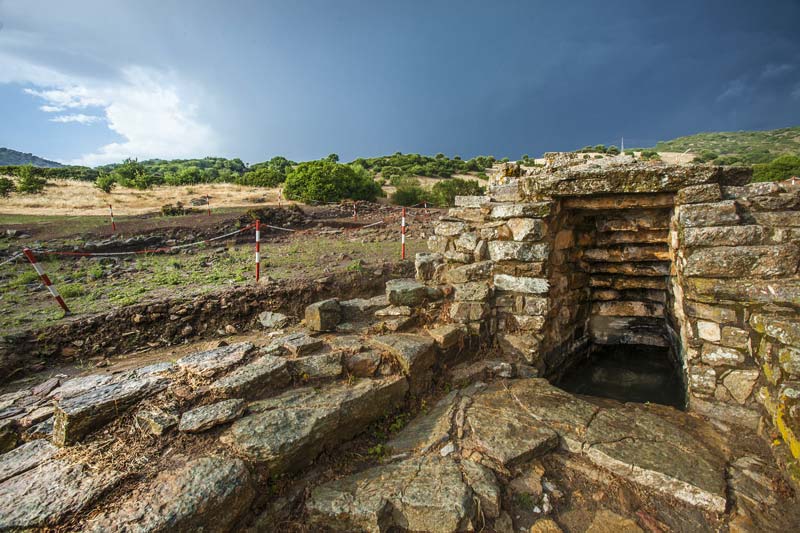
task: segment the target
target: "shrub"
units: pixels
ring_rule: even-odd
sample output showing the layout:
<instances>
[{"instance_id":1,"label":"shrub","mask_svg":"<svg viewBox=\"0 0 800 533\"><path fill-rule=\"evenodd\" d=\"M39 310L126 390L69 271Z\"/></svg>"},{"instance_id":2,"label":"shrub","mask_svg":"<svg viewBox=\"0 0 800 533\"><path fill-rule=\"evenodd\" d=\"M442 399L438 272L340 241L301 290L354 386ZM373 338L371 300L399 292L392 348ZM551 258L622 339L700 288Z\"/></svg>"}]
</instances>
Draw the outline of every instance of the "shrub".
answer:
<instances>
[{"instance_id":1,"label":"shrub","mask_svg":"<svg viewBox=\"0 0 800 533\"><path fill-rule=\"evenodd\" d=\"M135 159L128 158L113 170L112 175L116 183L124 187L133 188L144 190L158 184L163 183L163 178L157 175L148 173L144 167Z\"/></svg>"},{"instance_id":2,"label":"shrub","mask_svg":"<svg viewBox=\"0 0 800 533\"><path fill-rule=\"evenodd\" d=\"M596 152L603 153L605 153L607 150L606 146L602 144L600 144L595 146L594 146L592 150Z\"/></svg>"},{"instance_id":3,"label":"shrub","mask_svg":"<svg viewBox=\"0 0 800 533\"><path fill-rule=\"evenodd\" d=\"M441 206L450 206L454 205L455 196L461 196L480 195L484 193L484 188L480 186L477 182L470 180L466 180L459 178L454 178L436 183L432 188L431 193L431 198L434 203Z\"/></svg>"},{"instance_id":4,"label":"shrub","mask_svg":"<svg viewBox=\"0 0 800 533\"><path fill-rule=\"evenodd\" d=\"M0 177L0 197L9 197L10 193L16 190L16 188L13 181L6 177Z\"/></svg>"},{"instance_id":5,"label":"shrub","mask_svg":"<svg viewBox=\"0 0 800 533\"><path fill-rule=\"evenodd\" d=\"M236 178L235 183L242 185L262 187L276 187L285 180L285 176L275 169L267 167L259 167Z\"/></svg>"},{"instance_id":6,"label":"shrub","mask_svg":"<svg viewBox=\"0 0 800 533\"><path fill-rule=\"evenodd\" d=\"M761 182L770 181L781 181L789 178L793 176L800 176L800 157L793 155L783 155L776 158L770 163L754 165L754 177L753 181Z\"/></svg>"},{"instance_id":7,"label":"shrub","mask_svg":"<svg viewBox=\"0 0 800 533\"><path fill-rule=\"evenodd\" d=\"M24 194L35 194L41 192L47 184L47 180L45 178L34 175L32 171L32 164L19 167L18 172L18 180L16 186L17 191Z\"/></svg>"},{"instance_id":8,"label":"shrub","mask_svg":"<svg viewBox=\"0 0 800 533\"><path fill-rule=\"evenodd\" d=\"M392 194L390 199L393 204L404 206L414 206L427 200L427 191L418 186L412 185L399 186L396 191Z\"/></svg>"},{"instance_id":9,"label":"shrub","mask_svg":"<svg viewBox=\"0 0 800 533\"><path fill-rule=\"evenodd\" d=\"M373 201L382 194L381 188L363 168L357 165L346 165L327 160L321 160L302 163L296 166L288 173L284 189L284 193L288 199L299 200L307 203L316 201L323 202L335 202L345 198L357 200L364 200Z\"/></svg>"},{"instance_id":10,"label":"shrub","mask_svg":"<svg viewBox=\"0 0 800 533\"><path fill-rule=\"evenodd\" d=\"M712 151L705 150L695 157L693 161L699 163L704 163L712 161L716 159L719 155Z\"/></svg>"},{"instance_id":11,"label":"shrub","mask_svg":"<svg viewBox=\"0 0 800 533\"><path fill-rule=\"evenodd\" d=\"M640 154L641 159L648 160L660 160L661 158L657 151L653 150L642 150Z\"/></svg>"},{"instance_id":12,"label":"shrub","mask_svg":"<svg viewBox=\"0 0 800 533\"><path fill-rule=\"evenodd\" d=\"M94 185L101 190L106 193L111 193L112 189L116 186L116 182L113 176L109 174L102 172L98 177Z\"/></svg>"},{"instance_id":13,"label":"shrub","mask_svg":"<svg viewBox=\"0 0 800 533\"><path fill-rule=\"evenodd\" d=\"M616 155L620 154L620 149L613 145L607 148L606 153L607 153L611 155Z\"/></svg>"}]
</instances>

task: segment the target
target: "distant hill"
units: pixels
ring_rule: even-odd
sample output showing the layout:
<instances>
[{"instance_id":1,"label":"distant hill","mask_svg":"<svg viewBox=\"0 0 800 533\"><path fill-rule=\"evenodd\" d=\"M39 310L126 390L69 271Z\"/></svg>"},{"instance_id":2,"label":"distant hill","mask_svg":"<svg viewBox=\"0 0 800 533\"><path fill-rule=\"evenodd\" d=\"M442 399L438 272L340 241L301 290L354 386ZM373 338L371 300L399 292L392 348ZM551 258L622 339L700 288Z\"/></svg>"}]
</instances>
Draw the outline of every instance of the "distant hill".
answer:
<instances>
[{"instance_id":1,"label":"distant hill","mask_svg":"<svg viewBox=\"0 0 800 533\"><path fill-rule=\"evenodd\" d=\"M23 165L30 164L37 167L50 168L59 168L63 166L62 164L41 158L30 153L25 153L10 149L0 147L0 166L19 165Z\"/></svg>"},{"instance_id":2,"label":"distant hill","mask_svg":"<svg viewBox=\"0 0 800 533\"><path fill-rule=\"evenodd\" d=\"M660 152L683 152L688 151L699 156L698 160L720 164L747 164L766 163L783 154L800 155L800 126L773 130L703 133L682 137L667 141L661 141L656 144L655 149Z\"/></svg>"}]
</instances>

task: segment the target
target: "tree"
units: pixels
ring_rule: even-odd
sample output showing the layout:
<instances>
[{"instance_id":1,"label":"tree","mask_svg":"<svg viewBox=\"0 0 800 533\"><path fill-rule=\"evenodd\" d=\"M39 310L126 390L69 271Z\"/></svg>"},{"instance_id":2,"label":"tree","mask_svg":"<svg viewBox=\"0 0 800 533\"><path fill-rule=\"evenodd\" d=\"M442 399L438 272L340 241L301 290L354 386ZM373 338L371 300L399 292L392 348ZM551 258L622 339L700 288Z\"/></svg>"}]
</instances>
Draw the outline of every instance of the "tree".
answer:
<instances>
[{"instance_id":1,"label":"tree","mask_svg":"<svg viewBox=\"0 0 800 533\"><path fill-rule=\"evenodd\" d=\"M793 176L800 176L800 157L792 155L783 155L776 158L770 163L754 165L754 177L753 181L761 182L770 181L781 181L789 178Z\"/></svg>"},{"instance_id":2,"label":"tree","mask_svg":"<svg viewBox=\"0 0 800 533\"><path fill-rule=\"evenodd\" d=\"M407 206L414 206L427 200L428 193L422 187L414 185L404 185L397 188L395 192L391 196L391 202L396 205Z\"/></svg>"},{"instance_id":3,"label":"tree","mask_svg":"<svg viewBox=\"0 0 800 533\"><path fill-rule=\"evenodd\" d=\"M235 183L240 185L264 187L275 187L284 181L286 177L277 170L273 168L262 166L246 173L236 178Z\"/></svg>"},{"instance_id":4,"label":"tree","mask_svg":"<svg viewBox=\"0 0 800 533\"><path fill-rule=\"evenodd\" d=\"M340 160L339 155L335 153L330 153L326 158L327 161L333 162L335 163L339 161Z\"/></svg>"},{"instance_id":5,"label":"tree","mask_svg":"<svg viewBox=\"0 0 800 533\"><path fill-rule=\"evenodd\" d=\"M101 190L106 193L111 193L113 188L117 185L113 175L103 172L102 171L95 182L95 186Z\"/></svg>"},{"instance_id":6,"label":"tree","mask_svg":"<svg viewBox=\"0 0 800 533\"><path fill-rule=\"evenodd\" d=\"M16 186L17 191L24 194L35 194L41 192L47 184L47 179L34 175L32 165L28 164L20 167L17 172L18 180Z\"/></svg>"},{"instance_id":7,"label":"tree","mask_svg":"<svg viewBox=\"0 0 800 533\"><path fill-rule=\"evenodd\" d=\"M608 147L606 151L609 154L614 155L618 155L620 152L619 148L613 145L612 145Z\"/></svg>"},{"instance_id":8,"label":"tree","mask_svg":"<svg viewBox=\"0 0 800 533\"><path fill-rule=\"evenodd\" d=\"M14 183L12 180L6 177L0 177L0 197L9 197L10 193L16 190Z\"/></svg>"},{"instance_id":9,"label":"tree","mask_svg":"<svg viewBox=\"0 0 800 533\"><path fill-rule=\"evenodd\" d=\"M335 202L344 198L374 201L376 197L382 194L380 187L362 167L340 164L327 159L300 163L289 172L285 183L284 192L287 198L307 202Z\"/></svg>"},{"instance_id":10,"label":"tree","mask_svg":"<svg viewBox=\"0 0 800 533\"><path fill-rule=\"evenodd\" d=\"M485 189L476 182L471 180L466 180L459 178L453 178L436 183L432 188L430 198L436 204L442 206L454 206L455 196L467 196L482 195Z\"/></svg>"}]
</instances>

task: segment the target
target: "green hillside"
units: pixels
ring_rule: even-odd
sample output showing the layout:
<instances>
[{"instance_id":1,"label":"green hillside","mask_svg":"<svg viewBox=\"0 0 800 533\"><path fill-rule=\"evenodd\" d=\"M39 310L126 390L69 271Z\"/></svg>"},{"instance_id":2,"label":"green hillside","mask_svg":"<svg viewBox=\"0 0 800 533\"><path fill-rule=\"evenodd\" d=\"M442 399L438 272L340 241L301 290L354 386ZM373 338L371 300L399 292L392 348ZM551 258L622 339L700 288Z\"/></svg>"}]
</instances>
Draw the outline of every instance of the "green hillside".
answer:
<instances>
[{"instance_id":1,"label":"green hillside","mask_svg":"<svg viewBox=\"0 0 800 533\"><path fill-rule=\"evenodd\" d=\"M30 153L25 153L10 149L0 147L0 166L13 166L30 164L37 167L48 168L59 168L63 166L62 164L41 158Z\"/></svg>"},{"instance_id":2,"label":"green hillside","mask_svg":"<svg viewBox=\"0 0 800 533\"><path fill-rule=\"evenodd\" d=\"M794 155L800 155L800 127L792 127L772 130L703 133L682 137L667 141L659 141L654 149L663 152L683 152L687 151L699 155L698 160L702 162L711 162L715 164L746 164L767 163L781 155L789 154Z\"/></svg>"}]
</instances>

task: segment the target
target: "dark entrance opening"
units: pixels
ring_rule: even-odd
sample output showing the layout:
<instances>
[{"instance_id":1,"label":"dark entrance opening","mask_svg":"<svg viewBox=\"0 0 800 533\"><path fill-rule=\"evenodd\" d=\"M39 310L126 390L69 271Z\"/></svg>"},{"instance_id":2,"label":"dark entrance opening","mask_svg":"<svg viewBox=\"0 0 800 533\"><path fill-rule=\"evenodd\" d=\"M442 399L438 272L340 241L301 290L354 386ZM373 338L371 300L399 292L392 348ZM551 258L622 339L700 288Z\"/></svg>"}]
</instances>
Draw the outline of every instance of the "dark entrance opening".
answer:
<instances>
[{"instance_id":1,"label":"dark entrance opening","mask_svg":"<svg viewBox=\"0 0 800 533\"><path fill-rule=\"evenodd\" d=\"M615 345L596 346L588 358L574 366L558 381L557 385L566 391L578 394L608 398L624 402L656 403L683 409L685 402L682 382L668 348L652 345L623 344Z\"/></svg>"}]
</instances>

